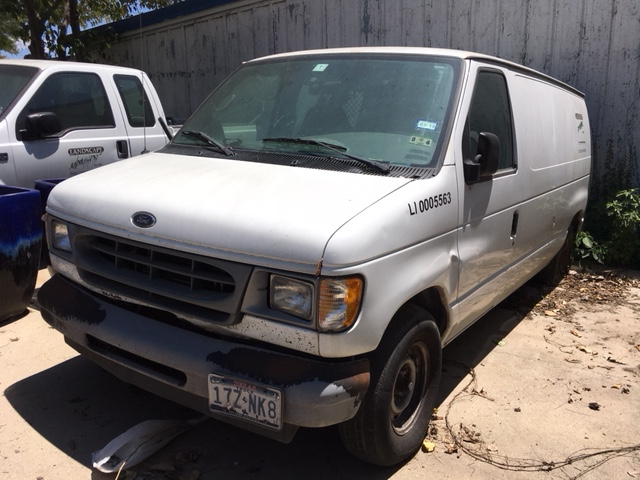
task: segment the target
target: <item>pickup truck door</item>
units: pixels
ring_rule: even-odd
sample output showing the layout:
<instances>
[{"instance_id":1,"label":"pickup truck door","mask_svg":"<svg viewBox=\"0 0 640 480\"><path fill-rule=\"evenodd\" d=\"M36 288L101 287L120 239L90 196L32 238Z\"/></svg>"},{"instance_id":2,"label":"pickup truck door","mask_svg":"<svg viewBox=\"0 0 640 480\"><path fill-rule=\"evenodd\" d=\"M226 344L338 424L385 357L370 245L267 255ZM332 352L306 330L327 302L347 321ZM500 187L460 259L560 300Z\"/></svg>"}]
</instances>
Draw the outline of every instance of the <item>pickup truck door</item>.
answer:
<instances>
[{"instance_id":1,"label":"pickup truck door","mask_svg":"<svg viewBox=\"0 0 640 480\"><path fill-rule=\"evenodd\" d=\"M100 166L114 162L130 155L126 129L123 124L121 111L115 91L109 84L110 79L97 73L71 71L56 73L46 78L26 102L26 106L15 109L14 117L10 123L16 127L10 134L13 138L12 149L16 172L17 185L33 188L34 180L41 179L66 178ZM62 128L59 133L40 138L26 134L25 125L27 115L39 112L52 112L58 116Z\"/></svg>"},{"instance_id":2,"label":"pickup truck door","mask_svg":"<svg viewBox=\"0 0 640 480\"><path fill-rule=\"evenodd\" d=\"M169 138L164 129L166 125L160 125L164 119L160 103L154 90L150 89L148 77L122 74L117 74L113 76L114 83L120 97L123 109L122 113L129 143L130 154L133 156L159 149L167 143Z\"/></svg>"},{"instance_id":3,"label":"pickup truck door","mask_svg":"<svg viewBox=\"0 0 640 480\"><path fill-rule=\"evenodd\" d=\"M506 77L508 73L494 67L483 67L473 62L467 88L473 92L470 102L463 106L464 131L459 132L456 161L458 170L460 203L460 226L458 238L460 265L458 297L458 322L451 333L455 335L504 298L518 279L517 269L512 268L523 255L522 245L518 236L519 208L521 201L521 182L525 180L518 170L515 153L514 128ZM481 131L495 134L500 139L500 153L497 172L471 184L464 178L463 159L474 159L477 153L477 144Z\"/></svg>"}]
</instances>

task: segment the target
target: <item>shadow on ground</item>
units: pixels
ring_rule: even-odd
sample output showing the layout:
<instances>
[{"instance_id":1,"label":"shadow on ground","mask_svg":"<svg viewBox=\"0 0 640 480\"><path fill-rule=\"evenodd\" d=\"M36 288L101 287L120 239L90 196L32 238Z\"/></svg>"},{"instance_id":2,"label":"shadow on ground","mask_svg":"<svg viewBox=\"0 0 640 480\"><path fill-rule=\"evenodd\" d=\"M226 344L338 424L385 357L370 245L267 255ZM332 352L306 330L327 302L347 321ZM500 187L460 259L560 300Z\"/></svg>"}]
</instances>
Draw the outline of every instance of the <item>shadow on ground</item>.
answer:
<instances>
[{"instance_id":1,"label":"shadow on ground","mask_svg":"<svg viewBox=\"0 0 640 480\"><path fill-rule=\"evenodd\" d=\"M5 390L5 396L16 411L41 435L57 448L82 465L91 467L91 453L102 448L111 440L131 427L147 419L186 419L200 416L189 410L119 381L83 357L78 356L13 384ZM334 478L360 478L381 479L390 477L398 468L380 469L365 464L347 454L341 447L337 428L315 429L301 429L291 443L287 445L255 435L213 420L209 420L195 427L171 443L140 466L140 470L154 470L153 465L171 463L175 472L176 457L181 456L198 468L201 480L209 478L303 478L307 479ZM113 479L115 474L104 474L94 471L91 478L95 480ZM140 478L174 478L170 475L156 474Z\"/></svg>"},{"instance_id":2,"label":"shadow on ground","mask_svg":"<svg viewBox=\"0 0 640 480\"><path fill-rule=\"evenodd\" d=\"M199 416L192 411L121 382L86 359L78 356L11 385L5 391L6 397L16 411L41 435L60 450L82 465L91 466L91 453L102 448L111 440L131 427L147 419L187 419ZM290 445L285 445L241 430L213 420L209 420L189 430L143 464L148 472L158 472L140 478L174 478L153 467L159 465L176 470L179 462L186 468L198 469L200 480L219 478L293 478L378 479L389 478L403 466L383 469L365 464L347 454L341 446L337 428L301 429ZM438 405L452 392L469 371L481 362L505 336L519 324L540 297L540 292L530 287L523 288L469 329L444 350L445 363ZM91 477L96 480L114 479L114 474L102 474L94 470Z\"/></svg>"},{"instance_id":3,"label":"shadow on ground","mask_svg":"<svg viewBox=\"0 0 640 480\"><path fill-rule=\"evenodd\" d=\"M470 327L446 347L443 352L443 373L438 398L436 404L440 405L452 392L467 374L487 357L493 349L499 347L500 343L511 331L515 329L541 299L551 290L533 283L529 283L519 289Z\"/></svg>"}]
</instances>

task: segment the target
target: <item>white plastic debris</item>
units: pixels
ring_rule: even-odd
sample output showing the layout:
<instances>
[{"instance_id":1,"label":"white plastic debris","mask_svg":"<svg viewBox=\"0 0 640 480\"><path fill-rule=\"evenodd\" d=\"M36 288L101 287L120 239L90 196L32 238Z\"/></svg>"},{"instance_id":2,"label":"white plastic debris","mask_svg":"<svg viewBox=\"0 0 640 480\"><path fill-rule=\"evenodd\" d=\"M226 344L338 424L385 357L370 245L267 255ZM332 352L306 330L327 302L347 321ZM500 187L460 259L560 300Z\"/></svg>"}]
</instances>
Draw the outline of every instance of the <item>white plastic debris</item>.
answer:
<instances>
[{"instance_id":1,"label":"white plastic debris","mask_svg":"<svg viewBox=\"0 0 640 480\"><path fill-rule=\"evenodd\" d=\"M147 458L167 444L173 439L190 428L210 417L204 416L203 417L187 421L171 420L147 420L136 425L112 440L101 450L92 453L93 467L105 473L112 473L133 467Z\"/></svg>"}]
</instances>

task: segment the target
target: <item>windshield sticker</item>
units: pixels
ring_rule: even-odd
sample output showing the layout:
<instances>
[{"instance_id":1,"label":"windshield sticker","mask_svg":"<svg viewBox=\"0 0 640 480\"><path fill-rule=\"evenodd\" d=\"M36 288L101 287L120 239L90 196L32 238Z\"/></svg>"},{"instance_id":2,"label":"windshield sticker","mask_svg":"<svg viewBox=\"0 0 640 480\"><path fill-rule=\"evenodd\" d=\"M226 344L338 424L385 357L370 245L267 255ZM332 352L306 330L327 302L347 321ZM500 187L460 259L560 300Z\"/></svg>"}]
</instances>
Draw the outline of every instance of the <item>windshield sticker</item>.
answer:
<instances>
[{"instance_id":1,"label":"windshield sticker","mask_svg":"<svg viewBox=\"0 0 640 480\"><path fill-rule=\"evenodd\" d=\"M411 216L415 215L419 213L424 213L430 210L435 209L452 203L452 197L451 192L447 192L436 195L417 201L408 204L409 213Z\"/></svg>"},{"instance_id":2,"label":"windshield sticker","mask_svg":"<svg viewBox=\"0 0 640 480\"><path fill-rule=\"evenodd\" d=\"M432 143L432 139L424 137L416 136L411 136L409 142L412 144L427 147L431 147L433 142Z\"/></svg>"},{"instance_id":3,"label":"windshield sticker","mask_svg":"<svg viewBox=\"0 0 640 480\"><path fill-rule=\"evenodd\" d=\"M428 121L424 120L418 120L416 128L420 129L424 129L428 130L435 131L437 127L437 122Z\"/></svg>"},{"instance_id":4,"label":"windshield sticker","mask_svg":"<svg viewBox=\"0 0 640 480\"><path fill-rule=\"evenodd\" d=\"M316 64L313 69L312 71L317 72L321 72L325 71L328 66L328 64Z\"/></svg>"}]
</instances>

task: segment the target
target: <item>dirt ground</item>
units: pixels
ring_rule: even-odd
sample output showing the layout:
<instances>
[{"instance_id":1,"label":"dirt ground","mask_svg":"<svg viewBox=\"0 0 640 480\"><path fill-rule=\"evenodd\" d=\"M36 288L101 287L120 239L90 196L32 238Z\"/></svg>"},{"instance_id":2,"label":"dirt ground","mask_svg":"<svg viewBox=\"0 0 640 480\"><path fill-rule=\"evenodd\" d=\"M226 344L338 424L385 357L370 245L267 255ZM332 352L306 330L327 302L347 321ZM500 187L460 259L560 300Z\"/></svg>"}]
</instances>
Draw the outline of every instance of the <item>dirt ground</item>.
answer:
<instances>
[{"instance_id":1,"label":"dirt ground","mask_svg":"<svg viewBox=\"0 0 640 480\"><path fill-rule=\"evenodd\" d=\"M305 478L310 479L425 479L640 479L640 272L572 272L555 290L548 292L526 285L483 318L445 349L445 362L439 404L422 451L402 466L380 469L362 463L342 451L336 428L301 430L290 444L283 445L209 419L192 428L139 465L121 472L118 478L131 480L156 479L188 480ZM24 317L0 325L0 477L7 480L112 480L117 474L103 474L92 468L90 455L126 430L146 419L189 419L196 414L119 381L80 356L63 342L62 336L42 321L36 306ZM47 279L43 271L38 281Z\"/></svg>"}]
</instances>

